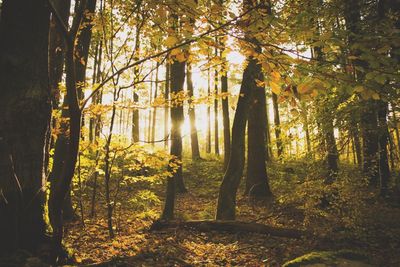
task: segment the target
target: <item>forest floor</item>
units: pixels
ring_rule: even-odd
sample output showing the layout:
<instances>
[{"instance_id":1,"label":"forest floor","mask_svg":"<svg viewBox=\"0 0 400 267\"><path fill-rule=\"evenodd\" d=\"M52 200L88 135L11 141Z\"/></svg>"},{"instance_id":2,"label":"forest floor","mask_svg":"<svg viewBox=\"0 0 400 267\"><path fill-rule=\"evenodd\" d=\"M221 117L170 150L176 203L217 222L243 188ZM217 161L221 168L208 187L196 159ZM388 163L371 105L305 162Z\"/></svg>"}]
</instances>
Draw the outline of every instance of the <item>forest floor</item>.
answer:
<instances>
[{"instance_id":1,"label":"forest floor","mask_svg":"<svg viewBox=\"0 0 400 267\"><path fill-rule=\"evenodd\" d=\"M268 207L251 202L240 190L238 194L237 221L255 222L273 226L307 230L313 233L313 238L298 239L277 237L262 234L239 232L234 234L213 231L203 232L186 228L174 228L157 231L149 231L150 226L162 210L164 190L165 186L161 184L156 186L156 194L160 197L160 201L148 200L146 205L140 209L128 209L122 205L116 208L114 221L116 236L112 240L109 237L104 206L98 206L96 219L85 219L85 227L78 221L67 225L66 245L71 248L78 265L101 266L281 266L284 262L313 251L320 251L346 249L357 250L368 256L370 264L374 266L400 266L400 208L380 203L359 203L353 208L356 196L351 196L346 200L345 192L341 197L345 204L349 201L348 211L340 209L341 216L315 208L313 201L303 201L307 196L307 191L292 191L302 180L302 188L307 187L311 190L317 190L304 180L310 171L301 166L301 171L297 171L297 165L291 166L276 163L269 171L272 189L279 188L274 191L275 199L274 205ZM185 180L189 193L178 195L176 206L176 216L177 220L213 219L219 187L223 175L220 161L210 159L193 163L185 162ZM368 216L359 216L365 212L362 207L369 211ZM128 193L121 198L132 197ZM374 207L379 204L379 208Z\"/></svg>"}]
</instances>

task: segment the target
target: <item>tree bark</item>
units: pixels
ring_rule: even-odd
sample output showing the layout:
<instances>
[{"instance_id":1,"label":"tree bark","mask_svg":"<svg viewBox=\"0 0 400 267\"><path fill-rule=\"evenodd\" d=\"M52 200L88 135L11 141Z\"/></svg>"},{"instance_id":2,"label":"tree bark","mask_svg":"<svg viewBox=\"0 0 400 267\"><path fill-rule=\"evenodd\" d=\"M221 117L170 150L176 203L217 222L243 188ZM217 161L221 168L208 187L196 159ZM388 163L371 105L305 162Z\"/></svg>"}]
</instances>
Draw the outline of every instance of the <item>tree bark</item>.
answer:
<instances>
[{"instance_id":1,"label":"tree bark","mask_svg":"<svg viewBox=\"0 0 400 267\"><path fill-rule=\"evenodd\" d=\"M186 77L187 83L187 87L189 99L189 110L188 110L190 122L191 147L192 155L192 159L195 160L200 159L200 153L198 137L196 123L196 117L195 108L192 103L192 99L194 94L194 90L193 86L192 77L191 66L189 62L187 65Z\"/></svg>"},{"instance_id":2,"label":"tree bark","mask_svg":"<svg viewBox=\"0 0 400 267\"><path fill-rule=\"evenodd\" d=\"M165 97L164 119L164 139L165 137L164 146L166 148L168 148L169 144L169 105L170 85L170 65L167 61L166 65L165 88L164 99Z\"/></svg>"},{"instance_id":3,"label":"tree bark","mask_svg":"<svg viewBox=\"0 0 400 267\"><path fill-rule=\"evenodd\" d=\"M230 152L231 150L230 126L229 109L229 100L228 96L222 98L222 105L223 125L224 147L224 171L225 171L228 165ZM220 54L221 59L223 63L222 63L221 86L221 93L223 94L227 94L228 92L228 77L227 75L228 69L226 57L224 55L223 51L221 51ZM225 44L221 45L225 46Z\"/></svg>"},{"instance_id":4,"label":"tree bark","mask_svg":"<svg viewBox=\"0 0 400 267\"><path fill-rule=\"evenodd\" d=\"M207 103L207 125L206 144L206 153L211 153L211 110L210 103ZM207 73L207 80L208 84L207 89L208 97L212 96L211 95L211 81L210 68L208 68Z\"/></svg>"},{"instance_id":5,"label":"tree bark","mask_svg":"<svg viewBox=\"0 0 400 267\"><path fill-rule=\"evenodd\" d=\"M380 193L383 197L387 196L388 192L388 187L390 179L390 170L388 160L388 148L387 150L389 135L387 119L388 107L388 103L380 100L378 104L378 110L379 132L379 163L380 185Z\"/></svg>"},{"instance_id":6,"label":"tree bark","mask_svg":"<svg viewBox=\"0 0 400 267\"><path fill-rule=\"evenodd\" d=\"M222 183L219 190L216 217L217 220L235 220L236 196L238 188L243 172L245 160L245 134L247 119L249 111L249 106L253 89L256 88L256 80L261 71L261 67L254 58L249 58L247 66L244 71L236 110L232 128L232 148L227 169L224 175Z\"/></svg>"},{"instance_id":7,"label":"tree bark","mask_svg":"<svg viewBox=\"0 0 400 267\"><path fill-rule=\"evenodd\" d=\"M205 220L205 221L155 221L151 227L151 231L174 227L193 228L202 231L206 232L213 231L220 231L232 233L237 233L242 232L249 233L257 233L281 237L292 238L302 238L308 234L304 231L295 229L283 228L274 227L262 224L256 223L243 222L226 220L224 222L223 220L209 221Z\"/></svg>"},{"instance_id":8,"label":"tree bark","mask_svg":"<svg viewBox=\"0 0 400 267\"><path fill-rule=\"evenodd\" d=\"M274 114L274 120L275 136L276 140L277 152L278 158L281 158L283 154L283 144L281 138L280 120L279 107L277 97L278 96L274 93L272 93L272 98Z\"/></svg>"},{"instance_id":9,"label":"tree bark","mask_svg":"<svg viewBox=\"0 0 400 267\"><path fill-rule=\"evenodd\" d=\"M171 145L170 154L172 158L169 163L168 169L171 175L167 180L167 187L165 204L163 212L161 217L166 220L171 220L174 216L175 192L183 193L187 191L183 181L182 164L182 144L181 127L184 118L182 102L176 99L176 94L182 91L184 83L185 73L185 62L179 62L175 60L171 65L171 89L172 97L171 110L171 120L172 124L171 129Z\"/></svg>"},{"instance_id":10,"label":"tree bark","mask_svg":"<svg viewBox=\"0 0 400 267\"><path fill-rule=\"evenodd\" d=\"M377 127L378 129L377 116L375 106L373 100L369 100L364 104L361 119L361 125L363 140L363 171L372 186L377 186L379 181L378 144L378 138Z\"/></svg>"},{"instance_id":11,"label":"tree bark","mask_svg":"<svg viewBox=\"0 0 400 267\"><path fill-rule=\"evenodd\" d=\"M21 0L4 0L1 7L0 34L0 86L1 90L0 107L0 178L0 254L20 248L34 251L44 239L46 225L44 219L45 160L46 135L50 129L51 105L51 95L48 78L48 44L50 15L46 0L35 1Z\"/></svg>"},{"instance_id":12,"label":"tree bark","mask_svg":"<svg viewBox=\"0 0 400 267\"><path fill-rule=\"evenodd\" d=\"M249 109L248 124L248 136L247 140L248 144L247 165L247 171L245 193L250 197L258 199L272 199L272 193L269 186L266 168L266 140L265 133L266 111L266 101L265 88L256 86L254 89ZM260 81L264 81L264 76L260 69L260 72L254 74L256 79Z\"/></svg>"},{"instance_id":13,"label":"tree bark","mask_svg":"<svg viewBox=\"0 0 400 267\"><path fill-rule=\"evenodd\" d=\"M217 155L221 154L219 152L219 131L218 112L218 72L217 67L215 67L214 74L214 91L215 95L214 100L214 142L215 154ZM216 47L215 49L215 56L217 56L218 55L218 51ZM216 37L216 42L218 41Z\"/></svg>"}]
</instances>

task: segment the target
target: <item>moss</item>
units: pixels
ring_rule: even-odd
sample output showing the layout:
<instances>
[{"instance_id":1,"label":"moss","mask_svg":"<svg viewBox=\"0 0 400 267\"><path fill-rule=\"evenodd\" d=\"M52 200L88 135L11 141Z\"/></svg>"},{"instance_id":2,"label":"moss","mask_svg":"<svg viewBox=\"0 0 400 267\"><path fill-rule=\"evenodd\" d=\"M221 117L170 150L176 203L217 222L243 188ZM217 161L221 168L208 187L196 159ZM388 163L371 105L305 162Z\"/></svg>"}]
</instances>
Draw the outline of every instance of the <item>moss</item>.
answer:
<instances>
[{"instance_id":1,"label":"moss","mask_svg":"<svg viewBox=\"0 0 400 267\"><path fill-rule=\"evenodd\" d=\"M312 264L319 263L323 263L331 265L335 265L339 258L351 260L355 260L359 261L368 262L368 257L360 252L348 250L341 250L337 251L328 251L312 252L307 254L285 263L282 267L297 267Z\"/></svg>"}]
</instances>

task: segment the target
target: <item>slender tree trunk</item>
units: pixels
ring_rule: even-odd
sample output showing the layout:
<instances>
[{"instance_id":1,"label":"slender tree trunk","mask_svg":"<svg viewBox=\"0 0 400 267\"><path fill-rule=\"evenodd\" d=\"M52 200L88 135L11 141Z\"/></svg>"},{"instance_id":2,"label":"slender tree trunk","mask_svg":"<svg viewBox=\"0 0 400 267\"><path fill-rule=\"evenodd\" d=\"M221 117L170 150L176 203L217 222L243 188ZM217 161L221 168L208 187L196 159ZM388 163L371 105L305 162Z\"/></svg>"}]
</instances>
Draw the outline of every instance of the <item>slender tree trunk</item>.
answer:
<instances>
[{"instance_id":1,"label":"slender tree trunk","mask_svg":"<svg viewBox=\"0 0 400 267\"><path fill-rule=\"evenodd\" d=\"M54 180L58 184L50 191L49 202L49 214L50 220L53 230L53 251L51 257L52 262L56 263L60 255L64 255L62 247L63 229L62 208L62 204L67 194L70 189L70 185L73 177L79 149L79 144L81 136L81 118L82 112L79 105L78 91L76 77L75 66L76 68L75 44L77 33L81 24L83 15L86 7L86 1L82 1L76 9L76 14L70 30L66 35L66 40L67 46L65 59L66 71L66 85L68 102L69 120L69 143L64 163L62 169L62 174L60 175L60 179Z\"/></svg>"},{"instance_id":2,"label":"slender tree trunk","mask_svg":"<svg viewBox=\"0 0 400 267\"><path fill-rule=\"evenodd\" d=\"M387 120L388 107L388 103L381 100L378 104L378 110L379 132L379 162L380 184L380 194L383 196L387 196L388 192L388 188L390 177L390 170L388 160L388 150L387 150L389 135Z\"/></svg>"},{"instance_id":3,"label":"slender tree trunk","mask_svg":"<svg viewBox=\"0 0 400 267\"><path fill-rule=\"evenodd\" d=\"M326 148L327 154L326 158L328 169L328 178L326 181L327 183L331 183L336 180L338 171L338 161L339 157L336 143L335 139L334 132L333 120L329 119L327 119L327 123L324 127L326 144Z\"/></svg>"},{"instance_id":4,"label":"slender tree trunk","mask_svg":"<svg viewBox=\"0 0 400 267\"><path fill-rule=\"evenodd\" d=\"M280 119L279 108L278 104L277 95L274 93L272 93L272 98L274 114L274 120L275 136L276 140L277 152L278 158L281 158L283 154L283 146L281 138Z\"/></svg>"},{"instance_id":5,"label":"slender tree trunk","mask_svg":"<svg viewBox=\"0 0 400 267\"><path fill-rule=\"evenodd\" d=\"M217 155L221 154L219 152L219 134L218 107L218 72L217 67L215 67L214 76L214 91L215 95L214 102L214 134L215 150L215 154ZM215 56L219 55L218 54L218 51L216 47L215 49ZM217 42L217 37L216 40Z\"/></svg>"},{"instance_id":6,"label":"slender tree trunk","mask_svg":"<svg viewBox=\"0 0 400 267\"><path fill-rule=\"evenodd\" d=\"M355 150L356 160L357 158L357 163L359 167L362 167L362 160L361 145L360 141L358 125L356 124L353 130L353 137Z\"/></svg>"},{"instance_id":7,"label":"slender tree trunk","mask_svg":"<svg viewBox=\"0 0 400 267\"><path fill-rule=\"evenodd\" d=\"M269 115L268 117L269 109L267 95L265 100L266 108L265 106L266 113L265 124L265 128L266 146L266 162L271 161L273 156L271 148L271 139L270 126Z\"/></svg>"},{"instance_id":8,"label":"slender tree trunk","mask_svg":"<svg viewBox=\"0 0 400 267\"><path fill-rule=\"evenodd\" d=\"M211 153L211 112L210 103L207 103L207 126L206 145L206 151L207 153ZM208 68L207 73L208 77L207 75L208 86L207 89L208 97L212 96L211 95L211 81L210 68Z\"/></svg>"},{"instance_id":9,"label":"slender tree trunk","mask_svg":"<svg viewBox=\"0 0 400 267\"><path fill-rule=\"evenodd\" d=\"M192 103L192 100L194 91L192 79L191 64L187 62L186 80L189 99L189 107L188 114L189 112L190 125L191 143L192 159L195 160L200 159L200 152L198 138L196 123L196 119L195 108Z\"/></svg>"},{"instance_id":10,"label":"slender tree trunk","mask_svg":"<svg viewBox=\"0 0 400 267\"><path fill-rule=\"evenodd\" d=\"M108 135L105 147L104 169L105 175L104 173L105 183L105 198L107 209L107 222L109 235L112 239L114 237L113 222L113 206L110 195L110 186L111 172L110 151L113 132L115 120L116 110L116 106L115 101L117 101L117 90L118 89L114 88L113 101L114 99L112 110L109 135Z\"/></svg>"},{"instance_id":11,"label":"slender tree trunk","mask_svg":"<svg viewBox=\"0 0 400 267\"><path fill-rule=\"evenodd\" d=\"M395 132L398 148L398 157L400 160L400 135L398 127L399 121L397 119L395 107L392 103L393 115L393 119L395 127L394 126Z\"/></svg>"},{"instance_id":12,"label":"slender tree trunk","mask_svg":"<svg viewBox=\"0 0 400 267\"><path fill-rule=\"evenodd\" d=\"M153 92L153 88L154 84L153 79L153 72L152 70L150 77L150 88L149 99L148 110L149 108L148 114L147 135L147 139L146 137L147 142L151 142L151 133L152 119L151 121L152 115L152 104L153 98L152 100ZM151 66L151 69L153 69L153 63Z\"/></svg>"},{"instance_id":13,"label":"slender tree trunk","mask_svg":"<svg viewBox=\"0 0 400 267\"><path fill-rule=\"evenodd\" d=\"M230 130L229 106L229 100L228 96L224 96L222 99L222 106L223 124L224 146L224 170L226 170L229 161L229 157L231 149ZM221 84L221 93L223 94L227 94L228 92L228 78L227 74L228 70L227 61L222 49L221 53L220 51L220 56L223 63L222 65ZM225 46L225 44L222 45Z\"/></svg>"},{"instance_id":14,"label":"slender tree trunk","mask_svg":"<svg viewBox=\"0 0 400 267\"><path fill-rule=\"evenodd\" d=\"M140 118L139 109L137 106L133 108L132 117L132 142L138 142L139 140L139 136L140 132L139 131L140 126L139 124ZM136 62L139 58L140 48L141 43L140 38L141 38L140 27L136 27L135 42L135 60ZM135 105L139 104L139 96L137 91L138 89L137 85L133 85L133 101ZM136 84L139 80L139 66L135 66L133 69L134 80L134 84Z\"/></svg>"},{"instance_id":15,"label":"slender tree trunk","mask_svg":"<svg viewBox=\"0 0 400 267\"><path fill-rule=\"evenodd\" d=\"M48 79L48 45L50 14L47 5L47 1L41 0L36 1L18 0L4 0L1 7L0 34L0 86L1 90L0 109L0 171L0 254L5 254L18 248L34 250L44 241L46 225L44 219L45 159L46 137L50 128L51 106L51 94Z\"/></svg>"},{"instance_id":16,"label":"slender tree trunk","mask_svg":"<svg viewBox=\"0 0 400 267\"><path fill-rule=\"evenodd\" d=\"M164 96L165 100L164 117L164 139L165 137L164 146L166 148L168 148L169 144L169 105L170 85L170 65L167 61L166 65L165 88L165 92Z\"/></svg>"},{"instance_id":17,"label":"slender tree trunk","mask_svg":"<svg viewBox=\"0 0 400 267\"><path fill-rule=\"evenodd\" d=\"M152 130L151 135L151 141L153 146L155 145L155 141L156 127L157 111L157 107L155 105L153 108L152 126L151 127ZM157 63L156 71L155 88L154 96L154 100L156 100L158 96L158 91L159 77L158 79L159 73L159 63Z\"/></svg>"},{"instance_id":18,"label":"slender tree trunk","mask_svg":"<svg viewBox=\"0 0 400 267\"><path fill-rule=\"evenodd\" d=\"M56 17L52 16L49 39L49 75L52 94L53 108L58 109L60 95L59 84L62 79L64 61L65 47L62 32L62 26L58 23ZM58 178L61 172L62 162L64 159L64 154L66 150L67 143L65 137L58 136L54 145L55 151L53 159L53 167L49 176L49 180L51 183L50 188L54 187L53 180ZM74 211L72 203L71 192L70 190L65 200L63 206L63 218L68 221L72 220L76 217ZM69 12L70 6L70 1L57 1L55 4L63 21L64 25L68 25ZM62 118L66 118L69 114L66 112L67 104L65 99L62 105ZM60 123L62 132L68 127L64 119L62 119ZM55 127L57 123L55 118L52 118L53 127ZM54 144L54 137L52 141ZM64 152L58 152L61 150Z\"/></svg>"}]
</instances>

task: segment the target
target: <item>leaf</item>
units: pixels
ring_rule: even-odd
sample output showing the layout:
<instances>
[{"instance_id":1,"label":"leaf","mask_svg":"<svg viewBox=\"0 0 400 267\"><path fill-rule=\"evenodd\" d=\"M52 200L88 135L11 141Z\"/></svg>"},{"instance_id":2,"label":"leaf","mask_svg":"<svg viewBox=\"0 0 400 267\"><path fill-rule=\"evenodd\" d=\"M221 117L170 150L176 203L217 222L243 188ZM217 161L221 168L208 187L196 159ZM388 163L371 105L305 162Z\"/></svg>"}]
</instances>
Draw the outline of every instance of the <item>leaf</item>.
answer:
<instances>
[{"instance_id":1,"label":"leaf","mask_svg":"<svg viewBox=\"0 0 400 267\"><path fill-rule=\"evenodd\" d=\"M355 87L354 90L355 92L360 93L364 91L366 89L361 85L359 85Z\"/></svg>"},{"instance_id":2,"label":"leaf","mask_svg":"<svg viewBox=\"0 0 400 267\"><path fill-rule=\"evenodd\" d=\"M372 99L377 100L381 99L380 98L379 94L375 92L373 92L372 95Z\"/></svg>"},{"instance_id":3,"label":"leaf","mask_svg":"<svg viewBox=\"0 0 400 267\"><path fill-rule=\"evenodd\" d=\"M174 36L168 36L166 40L165 41L165 45L168 47L170 47L174 46L177 42L178 44L178 39Z\"/></svg>"},{"instance_id":4,"label":"leaf","mask_svg":"<svg viewBox=\"0 0 400 267\"><path fill-rule=\"evenodd\" d=\"M184 52L180 53L177 55L176 56L176 60L180 62L182 62L186 61L186 58L184 53L182 53Z\"/></svg>"},{"instance_id":5,"label":"leaf","mask_svg":"<svg viewBox=\"0 0 400 267\"><path fill-rule=\"evenodd\" d=\"M272 81L270 81L269 84L273 93L276 93L274 94L279 95L281 93L281 89L279 85L276 83Z\"/></svg>"},{"instance_id":6,"label":"leaf","mask_svg":"<svg viewBox=\"0 0 400 267\"><path fill-rule=\"evenodd\" d=\"M298 93L303 94L304 94L308 93L311 89L308 83L302 83L304 84L300 84L297 89Z\"/></svg>"},{"instance_id":7,"label":"leaf","mask_svg":"<svg viewBox=\"0 0 400 267\"><path fill-rule=\"evenodd\" d=\"M271 74L272 80L275 82L280 82L278 81L282 78L281 77L280 73L279 73L275 71L274 70Z\"/></svg>"}]
</instances>

